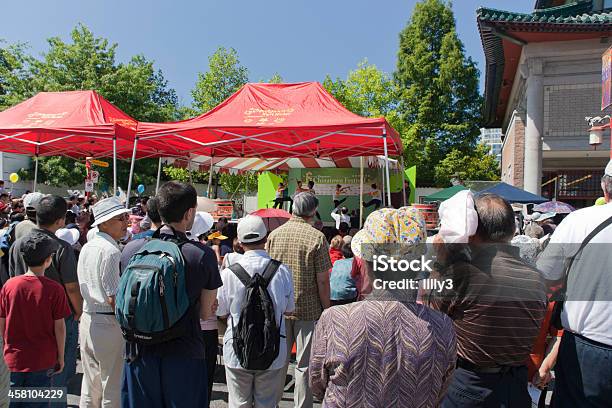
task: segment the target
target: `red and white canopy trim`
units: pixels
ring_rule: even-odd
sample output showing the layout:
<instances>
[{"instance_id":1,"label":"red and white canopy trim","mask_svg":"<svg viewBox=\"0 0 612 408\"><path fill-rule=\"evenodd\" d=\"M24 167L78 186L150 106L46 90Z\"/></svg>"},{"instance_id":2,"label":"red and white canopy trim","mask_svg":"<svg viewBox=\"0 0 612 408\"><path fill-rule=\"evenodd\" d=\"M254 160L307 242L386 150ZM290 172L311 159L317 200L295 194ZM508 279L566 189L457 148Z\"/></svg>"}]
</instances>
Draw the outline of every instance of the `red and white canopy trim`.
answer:
<instances>
[{"instance_id":1,"label":"red and white canopy trim","mask_svg":"<svg viewBox=\"0 0 612 408\"><path fill-rule=\"evenodd\" d=\"M215 172L227 172L233 174L247 172L258 172L271 171L275 172L298 168L360 168L360 157L350 157L340 159L322 158L288 158L270 159L248 158L212 158L212 163ZM211 164L211 157L205 156L197 156L192 158L191 163L192 170L208 171ZM385 164L385 160L384 156L370 156L364 158L364 167L373 168L383 168ZM187 168L189 161L184 159L167 158L165 163L171 163L177 167ZM390 169L399 169L399 164L397 160L389 159L389 163Z\"/></svg>"}]
</instances>

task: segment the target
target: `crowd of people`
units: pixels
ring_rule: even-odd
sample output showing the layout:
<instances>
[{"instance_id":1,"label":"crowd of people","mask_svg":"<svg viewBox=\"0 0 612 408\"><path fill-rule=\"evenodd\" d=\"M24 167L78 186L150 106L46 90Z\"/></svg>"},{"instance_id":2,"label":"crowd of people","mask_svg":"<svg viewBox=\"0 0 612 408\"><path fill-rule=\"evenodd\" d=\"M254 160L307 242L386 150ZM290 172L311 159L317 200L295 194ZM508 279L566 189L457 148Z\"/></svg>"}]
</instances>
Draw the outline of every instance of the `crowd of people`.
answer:
<instances>
[{"instance_id":1,"label":"crowd of people","mask_svg":"<svg viewBox=\"0 0 612 408\"><path fill-rule=\"evenodd\" d=\"M0 294L0 328L4 356L0 364L0 404L7 401L8 387L64 387L75 374L78 353L83 367L80 407L193 407L210 405L219 349L220 332L229 407L276 407L283 397L290 361L295 361L293 390L295 407L311 407L316 400L328 407L531 407L528 384L546 390L555 374L553 407L612 407L612 323L609 267L612 262L603 246L585 250L587 241L608 245L612 239L612 212L610 204L578 210L563 218L534 213L522 221L510 204L497 195L461 192L440 206L440 233L429 238L422 214L415 207L383 208L376 184L366 205L375 207L361 229L355 229L338 185L334 196L333 225L323 227L317 220L319 204L312 182L286 201L286 185L280 184L275 205L291 200L291 219L270 232L260 217L249 215L234 223L197 210L197 192L189 183L167 182L154 197L141 199L129 210L118 198L68 197L30 193L16 199L0 189L0 270L3 284ZM402 274L376 267L377 256L436 260L430 273L411 270ZM612 201L612 161L601 180L606 203ZM416 288L376 284L407 279L421 282ZM453 283L431 291L421 283L426 278ZM565 288L565 297L551 297L552 288ZM589 285L580 285L580 276L588 271Z\"/></svg>"}]
</instances>

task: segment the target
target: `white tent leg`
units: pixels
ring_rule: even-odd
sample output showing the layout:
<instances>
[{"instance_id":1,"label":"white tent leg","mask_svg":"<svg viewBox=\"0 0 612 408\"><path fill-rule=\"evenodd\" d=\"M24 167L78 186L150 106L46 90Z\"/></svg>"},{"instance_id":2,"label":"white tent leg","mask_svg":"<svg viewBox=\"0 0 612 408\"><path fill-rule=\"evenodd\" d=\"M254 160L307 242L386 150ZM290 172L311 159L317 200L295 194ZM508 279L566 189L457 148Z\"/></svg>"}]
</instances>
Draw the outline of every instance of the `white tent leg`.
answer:
<instances>
[{"instance_id":1,"label":"white tent leg","mask_svg":"<svg viewBox=\"0 0 612 408\"><path fill-rule=\"evenodd\" d=\"M364 169L363 156L361 156L360 159L360 183L359 204L359 226L360 230L362 228L363 216L364 209L363 204L364 182Z\"/></svg>"},{"instance_id":2,"label":"white tent leg","mask_svg":"<svg viewBox=\"0 0 612 408\"><path fill-rule=\"evenodd\" d=\"M213 168L213 158L211 155L211 159L209 171L209 178L207 190L207 197L210 198L212 193L212 181L214 169Z\"/></svg>"},{"instance_id":3,"label":"white tent leg","mask_svg":"<svg viewBox=\"0 0 612 408\"><path fill-rule=\"evenodd\" d=\"M116 134L113 138L113 194L117 195L117 145Z\"/></svg>"},{"instance_id":4,"label":"white tent leg","mask_svg":"<svg viewBox=\"0 0 612 408\"><path fill-rule=\"evenodd\" d=\"M191 170L192 162L191 154L189 155L188 164L188 168L189 180L190 184L193 184L192 169Z\"/></svg>"},{"instance_id":5,"label":"white tent leg","mask_svg":"<svg viewBox=\"0 0 612 408\"><path fill-rule=\"evenodd\" d=\"M387 139L386 130L383 130L384 154L385 152L385 175L387 186L387 205L390 206L391 204L390 180L389 169L389 160L388 156Z\"/></svg>"},{"instance_id":6,"label":"white tent leg","mask_svg":"<svg viewBox=\"0 0 612 408\"><path fill-rule=\"evenodd\" d=\"M161 156L159 159L158 165L157 178L156 183L156 187L155 191L157 195L157 193L159 189L161 176L162 158Z\"/></svg>"},{"instance_id":7,"label":"white tent leg","mask_svg":"<svg viewBox=\"0 0 612 408\"><path fill-rule=\"evenodd\" d=\"M138 141L138 137L136 137L134 141L132 160L130 166L130 170L129 174L128 185L126 195L126 205L125 203L126 208L129 208L129 200L131 192L132 182L133 176L136 157L137 147Z\"/></svg>"},{"instance_id":8,"label":"white tent leg","mask_svg":"<svg viewBox=\"0 0 612 408\"><path fill-rule=\"evenodd\" d=\"M405 178L405 175L404 160L402 156L401 161L401 168L400 168L402 183L403 205L403 206L407 206L408 204L406 198Z\"/></svg>"},{"instance_id":9,"label":"white tent leg","mask_svg":"<svg viewBox=\"0 0 612 408\"><path fill-rule=\"evenodd\" d=\"M33 188L33 192L36 192L37 188L38 176L38 164L39 166L38 154L36 154L35 157L35 170ZM38 151L38 148L37 149Z\"/></svg>"}]
</instances>

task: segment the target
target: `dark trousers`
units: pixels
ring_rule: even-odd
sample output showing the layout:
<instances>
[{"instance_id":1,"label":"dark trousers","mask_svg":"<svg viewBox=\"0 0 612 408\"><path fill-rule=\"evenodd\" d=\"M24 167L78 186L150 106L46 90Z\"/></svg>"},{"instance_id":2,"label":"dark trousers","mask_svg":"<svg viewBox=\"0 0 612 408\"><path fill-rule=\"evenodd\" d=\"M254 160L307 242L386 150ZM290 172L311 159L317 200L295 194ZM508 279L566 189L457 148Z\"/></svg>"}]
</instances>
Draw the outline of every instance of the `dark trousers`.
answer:
<instances>
[{"instance_id":1,"label":"dark trousers","mask_svg":"<svg viewBox=\"0 0 612 408\"><path fill-rule=\"evenodd\" d=\"M273 208L280 209L285 201L289 201L290 203L290 212L291 214L292 210L293 201L291 197L280 197L282 198L277 198L274 200L274 204Z\"/></svg>"},{"instance_id":2,"label":"dark trousers","mask_svg":"<svg viewBox=\"0 0 612 408\"><path fill-rule=\"evenodd\" d=\"M475 372L459 367L455 370L445 398L442 403L442 408L468 407L491 408L522 408L531 406L531 400L527 390L528 377L526 366L508 368L505 372L489 374Z\"/></svg>"},{"instance_id":3,"label":"dark trousers","mask_svg":"<svg viewBox=\"0 0 612 408\"><path fill-rule=\"evenodd\" d=\"M373 205L375 206L375 210L378 210L380 207L382 203L382 201L378 199L373 199L367 202L364 202L363 206L366 208L367 208Z\"/></svg>"},{"instance_id":4,"label":"dark trousers","mask_svg":"<svg viewBox=\"0 0 612 408\"><path fill-rule=\"evenodd\" d=\"M205 354L207 370L208 399L208 404L205 406L210 406L210 402L212 398L212 390L214 382L216 366L218 351L218 330L202 330L202 337L204 341L205 347Z\"/></svg>"},{"instance_id":5,"label":"dark trousers","mask_svg":"<svg viewBox=\"0 0 612 408\"><path fill-rule=\"evenodd\" d=\"M36 387L51 387L51 379L46 369L42 371L32 372L10 372L10 383L11 387L25 388ZM24 408L37 407L49 407L49 402L13 402L9 405L12 407Z\"/></svg>"},{"instance_id":6,"label":"dark trousers","mask_svg":"<svg viewBox=\"0 0 612 408\"><path fill-rule=\"evenodd\" d=\"M562 338L555 368L556 375L553 402L553 407L612 407L612 346L605 345L575 334L565 331Z\"/></svg>"},{"instance_id":7,"label":"dark trousers","mask_svg":"<svg viewBox=\"0 0 612 408\"><path fill-rule=\"evenodd\" d=\"M346 201L348 197L346 197L340 200L333 200L334 205L334 209L335 208L339 207L342 203Z\"/></svg>"},{"instance_id":8,"label":"dark trousers","mask_svg":"<svg viewBox=\"0 0 612 408\"><path fill-rule=\"evenodd\" d=\"M206 361L202 359L174 357L160 357L153 355L147 355L136 358L134 362L126 362L124 366L123 381L121 394L123 408L131 408L198 407L206 406L208 398L207 391L207 382Z\"/></svg>"}]
</instances>

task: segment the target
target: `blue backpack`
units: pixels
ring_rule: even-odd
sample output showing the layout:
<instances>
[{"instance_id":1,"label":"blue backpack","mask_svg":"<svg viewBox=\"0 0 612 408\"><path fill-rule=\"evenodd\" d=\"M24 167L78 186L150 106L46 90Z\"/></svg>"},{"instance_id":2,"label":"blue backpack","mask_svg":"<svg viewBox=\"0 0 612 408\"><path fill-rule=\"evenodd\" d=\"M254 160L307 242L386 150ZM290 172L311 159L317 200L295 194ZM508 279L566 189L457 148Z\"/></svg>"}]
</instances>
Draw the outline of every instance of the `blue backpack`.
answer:
<instances>
[{"instance_id":1,"label":"blue backpack","mask_svg":"<svg viewBox=\"0 0 612 408\"><path fill-rule=\"evenodd\" d=\"M130 259L120 279L116 300L115 314L123 332L124 338L128 341L146 345L163 343L182 336L186 333L188 317L191 308L186 288L184 259L180 249L183 243L172 240L151 239Z\"/></svg>"}]
</instances>

